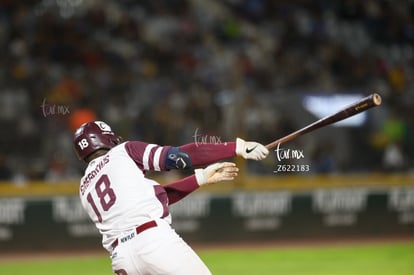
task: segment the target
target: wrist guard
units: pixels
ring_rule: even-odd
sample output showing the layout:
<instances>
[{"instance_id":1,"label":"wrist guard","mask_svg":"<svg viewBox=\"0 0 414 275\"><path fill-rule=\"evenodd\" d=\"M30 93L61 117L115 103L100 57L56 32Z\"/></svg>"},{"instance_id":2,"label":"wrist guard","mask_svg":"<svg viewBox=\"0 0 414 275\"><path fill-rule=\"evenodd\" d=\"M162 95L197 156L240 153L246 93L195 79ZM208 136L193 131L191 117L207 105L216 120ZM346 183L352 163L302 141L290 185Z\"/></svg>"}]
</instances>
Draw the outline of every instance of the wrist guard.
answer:
<instances>
[{"instance_id":1,"label":"wrist guard","mask_svg":"<svg viewBox=\"0 0 414 275\"><path fill-rule=\"evenodd\" d=\"M192 167L192 162L190 157L186 152L181 150L177 147L172 147L168 150L166 160L166 168L169 169L187 169Z\"/></svg>"}]
</instances>

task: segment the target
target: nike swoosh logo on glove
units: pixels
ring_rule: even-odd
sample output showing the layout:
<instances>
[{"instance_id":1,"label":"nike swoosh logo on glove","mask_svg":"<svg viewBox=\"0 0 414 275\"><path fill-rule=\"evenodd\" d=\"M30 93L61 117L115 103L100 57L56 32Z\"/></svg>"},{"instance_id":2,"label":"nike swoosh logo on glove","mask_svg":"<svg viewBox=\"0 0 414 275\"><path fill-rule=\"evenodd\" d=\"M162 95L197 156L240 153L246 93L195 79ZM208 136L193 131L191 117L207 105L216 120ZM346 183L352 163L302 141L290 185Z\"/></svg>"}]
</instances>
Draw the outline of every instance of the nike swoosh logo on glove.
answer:
<instances>
[{"instance_id":1,"label":"nike swoosh logo on glove","mask_svg":"<svg viewBox=\"0 0 414 275\"><path fill-rule=\"evenodd\" d=\"M248 154L252 152L257 146L257 144L255 147L251 148L246 148L246 153Z\"/></svg>"}]
</instances>

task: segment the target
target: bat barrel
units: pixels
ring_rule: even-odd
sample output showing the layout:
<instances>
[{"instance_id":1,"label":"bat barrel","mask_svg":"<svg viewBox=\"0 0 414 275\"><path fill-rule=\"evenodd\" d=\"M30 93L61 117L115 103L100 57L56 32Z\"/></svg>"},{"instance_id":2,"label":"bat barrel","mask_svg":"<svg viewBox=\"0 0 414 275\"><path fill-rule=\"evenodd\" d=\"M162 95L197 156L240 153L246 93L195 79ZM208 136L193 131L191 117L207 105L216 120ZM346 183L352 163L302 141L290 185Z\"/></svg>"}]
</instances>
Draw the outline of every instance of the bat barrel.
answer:
<instances>
[{"instance_id":1,"label":"bat barrel","mask_svg":"<svg viewBox=\"0 0 414 275\"><path fill-rule=\"evenodd\" d=\"M381 97L378 93L374 93L370 95L333 114L323 118L308 125L294 132L271 143L266 145L269 150L275 147L279 144L287 142L307 133L328 125L329 125L357 114L365 111L373 107L381 105L382 101Z\"/></svg>"}]
</instances>

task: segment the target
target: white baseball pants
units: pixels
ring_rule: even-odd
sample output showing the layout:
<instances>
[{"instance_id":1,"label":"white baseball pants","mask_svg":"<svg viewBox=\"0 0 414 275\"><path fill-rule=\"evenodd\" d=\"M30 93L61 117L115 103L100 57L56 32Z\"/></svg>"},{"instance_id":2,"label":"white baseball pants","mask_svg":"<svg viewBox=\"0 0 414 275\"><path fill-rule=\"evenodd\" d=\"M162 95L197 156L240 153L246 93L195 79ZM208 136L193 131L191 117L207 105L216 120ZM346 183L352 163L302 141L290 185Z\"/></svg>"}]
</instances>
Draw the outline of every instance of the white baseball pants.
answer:
<instances>
[{"instance_id":1,"label":"white baseball pants","mask_svg":"<svg viewBox=\"0 0 414 275\"><path fill-rule=\"evenodd\" d=\"M113 272L119 275L151 275L155 274L170 275L212 275L207 267L193 250L175 231L165 220L156 219L157 226L146 230L136 235L127 241L119 243L111 253L112 265Z\"/></svg>"}]
</instances>

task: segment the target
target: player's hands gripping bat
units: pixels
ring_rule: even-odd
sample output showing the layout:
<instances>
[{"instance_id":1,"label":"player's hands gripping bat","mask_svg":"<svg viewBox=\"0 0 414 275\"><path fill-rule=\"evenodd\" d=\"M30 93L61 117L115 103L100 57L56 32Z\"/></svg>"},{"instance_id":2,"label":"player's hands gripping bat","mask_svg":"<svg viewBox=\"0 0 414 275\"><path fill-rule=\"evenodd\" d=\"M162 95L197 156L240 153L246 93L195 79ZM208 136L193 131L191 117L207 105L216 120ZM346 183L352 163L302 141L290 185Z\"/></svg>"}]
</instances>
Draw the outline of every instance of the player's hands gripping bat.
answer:
<instances>
[{"instance_id":1,"label":"player's hands gripping bat","mask_svg":"<svg viewBox=\"0 0 414 275\"><path fill-rule=\"evenodd\" d=\"M227 162L220 163L215 163L210 165L205 168L195 169L195 174L197 182L200 186L218 182L223 181L229 181L234 179L238 174L238 169L235 163Z\"/></svg>"},{"instance_id":2,"label":"player's hands gripping bat","mask_svg":"<svg viewBox=\"0 0 414 275\"><path fill-rule=\"evenodd\" d=\"M379 94L374 93L346 107L331 115L325 117L298 130L290 134L272 142L266 145L266 148L270 150L274 148L279 144L285 143L305 134L325 126L330 125L334 123L345 119L367 110L373 107L379 106L381 104L382 100Z\"/></svg>"},{"instance_id":3,"label":"player's hands gripping bat","mask_svg":"<svg viewBox=\"0 0 414 275\"><path fill-rule=\"evenodd\" d=\"M269 150L263 145L259 143L252 141L245 141L241 138L237 138L236 141L236 155L241 156L246 159L257 160L261 160L265 158L266 158L269 153Z\"/></svg>"}]
</instances>

